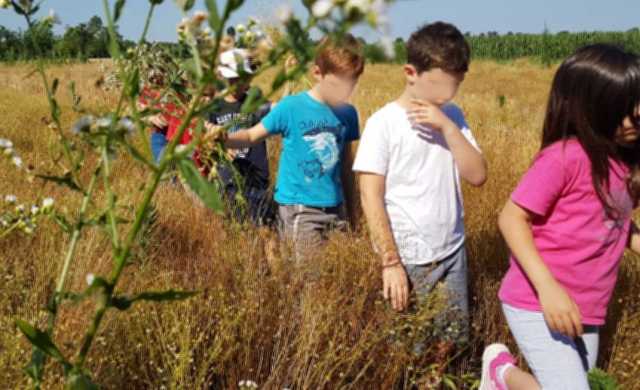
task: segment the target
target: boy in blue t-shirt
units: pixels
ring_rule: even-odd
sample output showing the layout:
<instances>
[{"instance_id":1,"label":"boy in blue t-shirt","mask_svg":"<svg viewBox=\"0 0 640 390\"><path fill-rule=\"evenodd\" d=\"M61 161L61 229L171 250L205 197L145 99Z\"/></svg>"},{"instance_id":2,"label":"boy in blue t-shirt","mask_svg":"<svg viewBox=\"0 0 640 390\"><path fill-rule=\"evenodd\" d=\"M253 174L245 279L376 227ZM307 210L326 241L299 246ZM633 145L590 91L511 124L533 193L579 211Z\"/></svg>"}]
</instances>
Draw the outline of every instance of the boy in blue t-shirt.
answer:
<instances>
[{"instance_id":1,"label":"boy in blue t-shirt","mask_svg":"<svg viewBox=\"0 0 640 390\"><path fill-rule=\"evenodd\" d=\"M343 205L347 206L351 216L353 179L349 166L353 158L352 142L359 139L358 115L354 107L346 103L364 69L364 60L360 43L350 34L340 40L326 39L320 43L313 68L316 84L310 90L282 99L261 122L254 127L229 134L224 145L229 148L241 148L253 145L272 135L281 135L283 140L275 193L282 236L293 243L297 258L320 246L329 231L347 227Z\"/></svg>"}]
</instances>

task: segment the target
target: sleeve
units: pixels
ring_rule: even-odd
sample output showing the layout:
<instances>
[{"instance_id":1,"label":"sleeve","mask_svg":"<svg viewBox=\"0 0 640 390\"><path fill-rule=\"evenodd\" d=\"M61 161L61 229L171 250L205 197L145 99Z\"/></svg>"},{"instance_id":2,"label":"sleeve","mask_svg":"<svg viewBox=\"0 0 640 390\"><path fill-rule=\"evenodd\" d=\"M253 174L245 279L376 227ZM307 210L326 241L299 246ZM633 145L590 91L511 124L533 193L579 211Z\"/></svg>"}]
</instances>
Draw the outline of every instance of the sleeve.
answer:
<instances>
[{"instance_id":1,"label":"sleeve","mask_svg":"<svg viewBox=\"0 0 640 390\"><path fill-rule=\"evenodd\" d=\"M546 216L550 212L557 201L560 197L566 185L566 167L563 161L562 152L562 148L551 146L538 154L528 171L524 175L511 196L511 200L516 204L523 208L540 216Z\"/></svg>"},{"instance_id":2,"label":"sleeve","mask_svg":"<svg viewBox=\"0 0 640 390\"><path fill-rule=\"evenodd\" d=\"M462 134L473 147L480 152L482 152L467 122L464 114L461 108L454 104L450 104L444 107L444 111L447 116L460 128Z\"/></svg>"},{"instance_id":3,"label":"sleeve","mask_svg":"<svg viewBox=\"0 0 640 390\"><path fill-rule=\"evenodd\" d=\"M272 135L277 134L281 135L286 136L288 126L289 96L272 107L268 114L261 120L262 124L266 129L268 133Z\"/></svg>"},{"instance_id":4,"label":"sleeve","mask_svg":"<svg viewBox=\"0 0 640 390\"><path fill-rule=\"evenodd\" d=\"M388 170L389 156L389 140L386 126L384 122L373 115L367 122L359 144L354 163L353 170L357 172L364 172L377 174L385 176Z\"/></svg>"},{"instance_id":5,"label":"sleeve","mask_svg":"<svg viewBox=\"0 0 640 390\"><path fill-rule=\"evenodd\" d=\"M352 105L348 111L348 127L346 137L346 142L351 142L356 141L360 139L359 126L359 119L357 110Z\"/></svg>"}]
</instances>

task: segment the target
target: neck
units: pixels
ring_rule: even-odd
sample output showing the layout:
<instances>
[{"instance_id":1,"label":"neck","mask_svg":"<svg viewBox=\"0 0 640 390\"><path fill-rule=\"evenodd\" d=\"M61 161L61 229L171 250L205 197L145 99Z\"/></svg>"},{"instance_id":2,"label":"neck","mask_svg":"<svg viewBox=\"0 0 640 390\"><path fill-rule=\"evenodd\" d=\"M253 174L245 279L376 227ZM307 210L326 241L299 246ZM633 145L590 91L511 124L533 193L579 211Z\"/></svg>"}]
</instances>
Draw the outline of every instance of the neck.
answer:
<instances>
[{"instance_id":1,"label":"neck","mask_svg":"<svg viewBox=\"0 0 640 390\"><path fill-rule=\"evenodd\" d=\"M319 86L316 84L315 86L311 88L308 92L310 96L319 102L323 104L328 104L324 98L322 96L319 91Z\"/></svg>"},{"instance_id":2,"label":"neck","mask_svg":"<svg viewBox=\"0 0 640 390\"><path fill-rule=\"evenodd\" d=\"M402 107L406 109L412 108L411 107L411 100L415 98L413 93L410 90L409 86L406 86L406 87L402 94L396 99L396 103Z\"/></svg>"},{"instance_id":3,"label":"neck","mask_svg":"<svg viewBox=\"0 0 640 390\"><path fill-rule=\"evenodd\" d=\"M224 100L229 103L235 103L239 101L240 100L236 95L232 93L233 94L229 94L225 95Z\"/></svg>"}]
</instances>

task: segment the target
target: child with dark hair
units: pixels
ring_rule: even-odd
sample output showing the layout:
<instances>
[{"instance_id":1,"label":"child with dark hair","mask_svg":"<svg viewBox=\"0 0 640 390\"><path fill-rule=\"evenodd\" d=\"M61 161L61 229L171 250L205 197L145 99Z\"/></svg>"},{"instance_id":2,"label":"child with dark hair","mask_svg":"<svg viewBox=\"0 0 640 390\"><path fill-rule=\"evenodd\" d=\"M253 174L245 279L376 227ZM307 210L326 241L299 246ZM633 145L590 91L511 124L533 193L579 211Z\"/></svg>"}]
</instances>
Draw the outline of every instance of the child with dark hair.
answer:
<instances>
[{"instance_id":1,"label":"child with dark hair","mask_svg":"<svg viewBox=\"0 0 640 390\"><path fill-rule=\"evenodd\" d=\"M272 199L269 189L269 165L266 141L264 140L249 147L227 150L231 160L231 164L218 164L217 171L219 179L224 191L224 196L230 209L229 213L238 221L249 221L256 225L269 225L276 221ZM257 111L250 113L242 113L242 107L248 96L253 70L252 58L247 50L237 48L222 52L216 73L224 80L231 91L207 118L211 125L227 127L229 134L245 128L249 128L257 124L269 113L271 104L265 103Z\"/></svg>"},{"instance_id":2,"label":"child with dark hair","mask_svg":"<svg viewBox=\"0 0 640 390\"><path fill-rule=\"evenodd\" d=\"M475 186L482 186L486 177L486 163L460 108L451 102L467 72L470 58L470 49L464 37L455 26L440 21L423 27L412 34L408 42L408 62L403 67L407 84L401 96L372 115L367 122L360 144L353 169L359 173L362 204L374 247L381 258L383 289L384 297L390 301L394 309L402 312L409 307L409 296L414 295L417 303L423 302L438 282L444 282L447 291L448 307L438 319L438 329L452 329L439 347L439 354L447 355L455 342L464 342L468 333L467 263L460 178Z\"/></svg>"},{"instance_id":3,"label":"child with dark hair","mask_svg":"<svg viewBox=\"0 0 640 390\"><path fill-rule=\"evenodd\" d=\"M481 389L560 389L589 390L587 372L595 366L598 353L599 328L604 324L608 305L615 287L620 261L627 247L640 254L640 235L631 217L640 193L638 170L640 163L640 58L615 46L599 44L581 48L560 66L552 84L543 130L541 150L511 196L499 218L499 227L511 251L510 267L502 282L499 295L508 326L534 375L517 368L515 360L504 344L492 344L484 352Z\"/></svg>"}]
</instances>

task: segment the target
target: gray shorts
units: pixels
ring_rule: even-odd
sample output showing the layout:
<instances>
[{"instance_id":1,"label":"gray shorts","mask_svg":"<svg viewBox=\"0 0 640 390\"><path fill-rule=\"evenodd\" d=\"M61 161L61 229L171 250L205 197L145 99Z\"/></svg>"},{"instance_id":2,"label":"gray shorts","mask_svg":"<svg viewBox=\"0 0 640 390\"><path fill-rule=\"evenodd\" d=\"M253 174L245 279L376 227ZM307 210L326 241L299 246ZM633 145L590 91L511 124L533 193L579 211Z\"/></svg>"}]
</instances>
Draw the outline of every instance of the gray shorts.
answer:
<instances>
[{"instance_id":1,"label":"gray shorts","mask_svg":"<svg viewBox=\"0 0 640 390\"><path fill-rule=\"evenodd\" d=\"M589 390L588 371L595 367L598 353L599 341L599 327L586 325L582 336L574 339L550 330L544 318L543 313L522 309L503 303L502 307L510 329L519 348L526 360L541 388L545 390Z\"/></svg>"},{"instance_id":2,"label":"gray shorts","mask_svg":"<svg viewBox=\"0 0 640 390\"><path fill-rule=\"evenodd\" d=\"M443 282L446 292L447 306L435 320L434 327L435 336L458 343L464 343L468 342L469 332L468 275L468 270L466 250L463 244L458 250L445 259L424 265L405 265L413 295L417 304L426 298L433 290L439 282Z\"/></svg>"},{"instance_id":3,"label":"gray shorts","mask_svg":"<svg viewBox=\"0 0 640 390\"><path fill-rule=\"evenodd\" d=\"M312 255L315 250L319 249L326 240L330 232L337 230L344 231L347 227L345 216L344 208L341 206L321 208L302 205L280 205L278 209L279 225L280 234L283 240L291 245L294 251L296 259L301 259L307 256Z\"/></svg>"}]
</instances>

